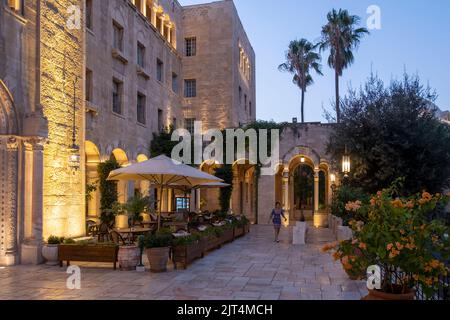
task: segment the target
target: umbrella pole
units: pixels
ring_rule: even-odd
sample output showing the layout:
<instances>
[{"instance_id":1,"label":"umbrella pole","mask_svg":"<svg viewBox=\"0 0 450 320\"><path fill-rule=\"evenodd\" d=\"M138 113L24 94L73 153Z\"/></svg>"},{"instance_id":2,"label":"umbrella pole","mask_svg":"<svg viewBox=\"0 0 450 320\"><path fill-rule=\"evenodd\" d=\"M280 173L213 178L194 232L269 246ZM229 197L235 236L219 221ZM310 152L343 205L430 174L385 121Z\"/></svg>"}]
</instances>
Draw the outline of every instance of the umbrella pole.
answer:
<instances>
[{"instance_id":1,"label":"umbrella pole","mask_svg":"<svg viewBox=\"0 0 450 320\"><path fill-rule=\"evenodd\" d=\"M160 198L158 210L158 229L157 229L159 232L161 225L161 217L162 209L163 193L163 186L161 185L159 189L160 196L159 194L159 196Z\"/></svg>"}]
</instances>

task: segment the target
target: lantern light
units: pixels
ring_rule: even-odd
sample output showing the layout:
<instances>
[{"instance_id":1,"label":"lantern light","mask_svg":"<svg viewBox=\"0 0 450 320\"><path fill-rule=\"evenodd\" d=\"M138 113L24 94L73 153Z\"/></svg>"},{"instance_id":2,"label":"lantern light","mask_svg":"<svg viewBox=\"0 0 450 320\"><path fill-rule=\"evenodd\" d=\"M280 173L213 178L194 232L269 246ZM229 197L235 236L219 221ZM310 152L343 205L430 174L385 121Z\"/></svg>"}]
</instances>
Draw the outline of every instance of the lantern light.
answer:
<instances>
[{"instance_id":1,"label":"lantern light","mask_svg":"<svg viewBox=\"0 0 450 320\"><path fill-rule=\"evenodd\" d=\"M332 184L335 184L336 180L336 175L335 174L331 174L330 176L330 180Z\"/></svg>"},{"instance_id":2,"label":"lantern light","mask_svg":"<svg viewBox=\"0 0 450 320\"><path fill-rule=\"evenodd\" d=\"M350 157L347 152L347 147L345 147L345 152L342 159L342 170L344 174L345 177L349 177L348 176L351 170L351 162Z\"/></svg>"},{"instance_id":3,"label":"lantern light","mask_svg":"<svg viewBox=\"0 0 450 320\"><path fill-rule=\"evenodd\" d=\"M305 157L302 156L300 159L301 163L305 163L306 160Z\"/></svg>"},{"instance_id":4,"label":"lantern light","mask_svg":"<svg viewBox=\"0 0 450 320\"><path fill-rule=\"evenodd\" d=\"M77 76L74 81L73 112L73 117L72 138L72 144L68 149L69 157L68 161L69 163L69 167L73 169L74 170L78 170L80 167L81 158L80 153L80 148L76 143L76 122L75 124L76 116L76 85L78 80Z\"/></svg>"}]
</instances>

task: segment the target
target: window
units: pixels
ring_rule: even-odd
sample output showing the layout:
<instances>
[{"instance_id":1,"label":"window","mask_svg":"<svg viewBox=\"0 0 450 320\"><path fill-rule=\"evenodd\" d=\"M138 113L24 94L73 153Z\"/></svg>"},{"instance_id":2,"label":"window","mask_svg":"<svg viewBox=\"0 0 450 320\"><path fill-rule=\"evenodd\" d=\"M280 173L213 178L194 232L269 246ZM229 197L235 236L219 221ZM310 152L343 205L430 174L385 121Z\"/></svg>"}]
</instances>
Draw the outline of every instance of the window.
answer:
<instances>
[{"instance_id":1,"label":"window","mask_svg":"<svg viewBox=\"0 0 450 320\"><path fill-rule=\"evenodd\" d=\"M192 38L186 38L185 40L185 44L186 56L190 57L192 56L196 56L196 38L194 37L190 37Z\"/></svg>"},{"instance_id":2,"label":"window","mask_svg":"<svg viewBox=\"0 0 450 320\"><path fill-rule=\"evenodd\" d=\"M176 73L172 73L172 88L173 92L178 93L178 75Z\"/></svg>"},{"instance_id":3,"label":"window","mask_svg":"<svg viewBox=\"0 0 450 320\"><path fill-rule=\"evenodd\" d=\"M113 79L113 88L112 92L113 102L113 112L114 112L118 114L122 114L122 93L123 83L115 79Z\"/></svg>"},{"instance_id":4,"label":"window","mask_svg":"<svg viewBox=\"0 0 450 320\"><path fill-rule=\"evenodd\" d=\"M189 131L191 135L194 134L195 124L196 119L194 118L186 118L185 121L185 129Z\"/></svg>"},{"instance_id":5,"label":"window","mask_svg":"<svg viewBox=\"0 0 450 320\"><path fill-rule=\"evenodd\" d=\"M247 96L245 93L244 98L244 102L245 110L247 110Z\"/></svg>"},{"instance_id":6,"label":"window","mask_svg":"<svg viewBox=\"0 0 450 320\"><path fill-rule=\"evenodd\" d=\"M239 87L239 102L240 106L242 102L242 89L240 85Z\"/></svg>"},{"instance_id":7,"label":"window","mask_svg":"<svg viewBox=\"0 0 450 320\"><path fill-rule=\"evenodd\" d=\"M122 26L120 26L117 22L113 21L113 44L114 48L120 51L123 51L123 35L124 31Z\"/></svg>"},{"instance_id":8,"label":"window","mask_svg":"<svg viewBox=\"0 0 450 320\"><path fill-rule=\"evenodd\" d=\"M185 97L188 98L196 97L196 80L194 79L187 79L189 80L185 80Z\"/></svg>"},{"instance_id":9,"label":"window","mask_svg":"<svg viewBox=\"0 0 450 320\"><path fill-rule=\"evenodd\" d=\"M172 123L173 129L177 129L177 118L174 117L172 120Z\"/></svg>"},{"instance_id":10,"label":"window","mask_svg":"<svg viewBox=\"0 0 450 320\"><path fill-rule=\"evenodd\" d=\"M137 121L142 124L146 124L146 98L144 94L138 93L137 96Z\"/></svg>"},{"instance_id":11,"label":"window","mask_svg":"<svg viewBox=\"0 0 450 320\"><path fill-rule=\"evenodd\" d=\"M85 78L86 76L85 89L85 100L91 102L92 102L93 90L92 71L88 69L86 69Z\"/></svg>"},{"instance_id":12,"label":"window","mask_svg":"<svg viewBox=\"0 0 450 320\"><path fill-rule=\"evenodd\" d=\"M137 62L138 66L144 69L145 65L145 46L139 42L137 44Z\"/></svg>"},{"instance_id":13,"label":"window","mask_svg":"<svg viewBox=\"0 0 450 320\"><path fill-rule=\"evenodd\" d=\"M252 116L252 102L249 102L249 115Z\"/></svg>"},{"instance_id":14,"label":"window","mask_svg":"<svg viewBox=\"0 0 450 320\"><path fill-rule=\"evenodd\" d=\"M158 109L158 132L162 132L164 130L163 117L163 111L160 109Z\"/></svg>"},{"instance_id":15,"label":"window","mask_svg":"<svg viewBox=\"0 0 450 320\"><path fill-rule=\"evenodd\" d=\"M161 82L163 81L163 62L161 60L157 59L157 80Z\"/></svg>"},{"instance_id":16,"label":"window","mask_svg":"<svg viewBox=\"0 0 450 320\"><path fill-rule=\"evenodd\" d=\"M93 20L92 15L93 12L91 11L93 10L92 6L93 4L93 0L86 0L86 27L91 30L93 30L93 26L92 24Z\"/></svg>"}]
</instances>

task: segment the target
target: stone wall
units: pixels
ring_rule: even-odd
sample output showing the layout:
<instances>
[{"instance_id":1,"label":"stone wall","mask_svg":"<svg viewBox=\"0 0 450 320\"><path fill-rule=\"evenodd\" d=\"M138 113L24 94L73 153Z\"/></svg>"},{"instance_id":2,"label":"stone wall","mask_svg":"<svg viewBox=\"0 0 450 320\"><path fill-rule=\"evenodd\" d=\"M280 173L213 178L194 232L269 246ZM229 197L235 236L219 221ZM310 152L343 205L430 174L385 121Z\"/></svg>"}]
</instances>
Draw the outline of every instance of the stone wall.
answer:
<instances>
[{"instance_id":1,"label":"stone wall","mask_svg":"<svg viewBox=\"0 0 450 320\"><path fill-rule=\"evenodd\" d=\"M232 1L220 1L207 4L196 5L183 7L183 38L196 37L197 41L197 55L192 57L183 57L183 63L184 79L197 79L197 97L185 99L183 104L185 118L195 118L199 121L203 121L203 129L235 127L256 119L254 110L256 106L254 77L255 61L253 50L243 28L235 7ZM250 82L245 80L239 69L239 42L243 45L249 53L251 59L252 71ZM248 104L252 103L253 113L245 112L244 101L244 95L247 95ZM239 102L239 85L242 89L241 100Z\"/></svg>"},{"instance_id":2,"label":"stone wall","mask_svg":"<svg viewBox=\"0 0 450 320\"><path fill-rule=\"evenodd\" d=\"M80 169L76 171L69 168L69 153L68 149L72 143L72 125L74 118L73 112L74 94L76 95L75 106L76 144L83 147L84 141L84 126L85 118L83 94L84 78L84 28L69 30L67 22L70 17L68 10L69 5L83 6L84 1L74 0L68 0L63 2L54 0L41 1L40 16L40 100L44 115L48 122L48 143L44 149L44 168L43 197L44 201L43 224L43 233L44 237L51 235L71 237L85 235L84 161L82 161ZM85 158L81 148L81 159Z\"/></svg>"}]
</instances>

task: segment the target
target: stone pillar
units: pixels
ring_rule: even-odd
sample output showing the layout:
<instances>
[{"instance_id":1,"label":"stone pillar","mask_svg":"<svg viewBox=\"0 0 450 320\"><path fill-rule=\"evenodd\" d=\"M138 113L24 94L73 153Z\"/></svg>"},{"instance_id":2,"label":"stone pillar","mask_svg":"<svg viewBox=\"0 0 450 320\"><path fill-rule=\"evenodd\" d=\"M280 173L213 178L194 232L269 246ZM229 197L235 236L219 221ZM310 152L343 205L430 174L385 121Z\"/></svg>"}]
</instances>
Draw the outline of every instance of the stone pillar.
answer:
<instances>
[{"instance_id":1,"label":"stone pillar","mask_svg":"<svg viewBox=\"0 0 450 320\"><path fill-rule=\"evenodd\" d=\"M200 189L196 189L195 191L196 203L195 211L198 212L201 210L201 191Z\"/></svg>"},{"instance_id":2,"label":"stone pillar","mask_svg":"<svg viewBox=\"0 0 450 320\"><path fill-rule=\"evenodd\" d=\"M2 214L2 220L1 222L4 233L0 235L3 249L4 249L4 256L0 258L0 263L7 266L14 265L18 262L17 237L17 202L18 180L18 159L19 141L13 137L6 138L6 156L3 160L4 162L4 168L2 169L4 176L1 178L6 180L6 190L4 190L1 199L1 205L5 210Z\"/></svg>"},{"instance_id":3,"label":"stone pillar","mask_svg":"<svg viewBox=\"0 0 450 320\"><path fill-rule=\"evenodd\" d=\"M44 159L43 158L45 139L41 138L33 138L24 142L25 150L25 166L24 179L25 183L24 206L24 241L21 247L21 264L40 264L43 260L41 250L43 239L43 168Z\"/></svg>"},{"instance_id":4,"label":"stone pillar","mask_svg":"<svg viewBox=\"0 0 450 320\"><path fill-rule=\"evenodd\" d=\"M158 18L161 20L160 30L159 30L162 36L164 37L164 33L165 19L164 15L162 15Z\"/></svg>"},{"instance_id":5,"label":"stone pillar","mask_svg":"<svg viewBox=\"0 0 450 320\"><path fill-rule=\"evenodd\" d=\"M319 209L319 172L320 172L318 168L315 168L314 173L314 212L315 214L318 213Z\"/></svg>"},{"instance_id":6,"label":"stone pillar","mask_svg":"<svg viewBox=\"0 0 450 320\"><path fill-rule=\"evenodd\" d=\"M173 28L169 25L168 24L167 35L167 40L170 44L172 40L171 37L171 30Z\"/></svg>"},{"instance_id":7,"label":"stone pillar","mask_svg":"<svg viewBox=\"0 0 450 320\"><path fill-rule=\"evenodd\" d=\"M275 176L267 176L263 175L259 178L258 187L258 199L257 203L258 209L258 224L268 224L271 211L275 204Z\"/></svg>"},{"instance_id":8,"label":"stone pillar","mask_svg":"<svg viewBox=\"0 0 450 320\"><path fill-rule=\"evenodd\" d=\"M155 6L154 6L151 12L151 23L156 29L157 21L157 14L158 8Z\"/></svg>"},{"instance_id":9,"label":"stone pillar","mask_svg":"<svg viewBox=\"0 0 450 320\"><path fill-rule=\"evenodd\" d=\"M283 206L287 220L286 224L289 224L290 217L294 217L293 212L291 206L289 202L290 201L289 192L290 191L289 184L289 168L287 167L286 166L283 172L283 179L282 177L283 185L282 191L283 195Z\"/></svg>"}]
</instances>

